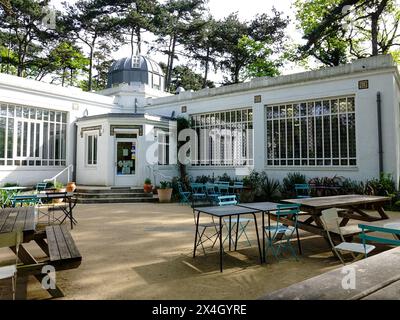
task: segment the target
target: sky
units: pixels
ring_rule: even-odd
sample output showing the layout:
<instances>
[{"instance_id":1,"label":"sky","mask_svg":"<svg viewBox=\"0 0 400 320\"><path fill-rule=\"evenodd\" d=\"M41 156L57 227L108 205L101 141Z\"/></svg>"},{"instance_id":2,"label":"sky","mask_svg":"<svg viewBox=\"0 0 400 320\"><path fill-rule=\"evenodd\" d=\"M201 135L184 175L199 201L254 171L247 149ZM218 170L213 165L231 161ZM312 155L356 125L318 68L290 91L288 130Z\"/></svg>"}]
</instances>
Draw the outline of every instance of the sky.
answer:
<instances>
[{"instance_id":1,"label":"sky","mask_svg":"<svg viewBox=\"0 0 400 320\"><path fill-rule=\"evenodd\" d=\"M232 13L237 11L240 19L248 20L252 19L256 14L269 13L274 6L279 11L283 12L285 16L289 16L290 24L287 30L287 34L290 38L292 42L301 43L301 36L300 32L296 30L295 25L294 9L291 7L294 1L294 0L221 0L209 0L208 6L211 14L217 19L222 19ZM113 58L117 59L130 56L131 52L130 45L125 45L113 54ZM283 74L287 74L302 71L304 70L300 67L291 64L286 64L284 69L282 71ZM152 52L151 57L158 62L167 62L166 56ZM210 74L210 80L217 82L222 81L222 76L220 72ZM56 8L61 8L61 0L53 0L52 3ZM152 38L148 34L144 34L142 38L149 40ZM148 49L144 44L142 52L145 53ZM176 61L175 64L184 63L184 61ZM69 0L70 3L75 2L74 0ZM199 72L202 70L196 70Z\"/></svg>"}]
</instances>

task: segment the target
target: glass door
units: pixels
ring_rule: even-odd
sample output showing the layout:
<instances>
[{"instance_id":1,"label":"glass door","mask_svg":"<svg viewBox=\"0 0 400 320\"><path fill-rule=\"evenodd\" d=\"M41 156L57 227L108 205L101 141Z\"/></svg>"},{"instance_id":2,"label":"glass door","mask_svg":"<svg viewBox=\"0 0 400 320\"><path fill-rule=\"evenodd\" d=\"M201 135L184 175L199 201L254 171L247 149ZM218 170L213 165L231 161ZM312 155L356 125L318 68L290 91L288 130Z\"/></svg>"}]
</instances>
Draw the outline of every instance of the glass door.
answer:
<instances>
[{"instance_id":1,"label":"glass door","mask_svg":"<svg viewBox=\"0 0 400 320\"><path fill-rule=\"evenodd\" d=\"M115 147L116 163L115 162L116 172L115 185L120 186L135 186L136 183L135 178L137 171L137 139L117 139Z\"/></svg>"}]
</instances>

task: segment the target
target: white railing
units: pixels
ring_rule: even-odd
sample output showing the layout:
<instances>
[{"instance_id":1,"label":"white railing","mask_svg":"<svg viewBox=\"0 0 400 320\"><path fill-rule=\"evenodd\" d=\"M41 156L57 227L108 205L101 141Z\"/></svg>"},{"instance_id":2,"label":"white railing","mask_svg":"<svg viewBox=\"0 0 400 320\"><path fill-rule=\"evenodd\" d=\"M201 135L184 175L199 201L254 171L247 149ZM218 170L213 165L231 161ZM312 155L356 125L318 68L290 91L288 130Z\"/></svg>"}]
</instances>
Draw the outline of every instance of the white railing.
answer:
<instances>
[{"instance_id":1,"label":"white railing","mask_svg":"<svg viewBox=\"0 0 400 320\"><path fill-rule=\"evenodd\" d=\"M70 182L71 180L72 175L73 171L73 165L71 164L56 175L54 177L47 179L42 180L45 182L52 182L54 184L56 183L57 179L58 178L66 172L67 172L67 182Z\"/></svg>"},{"instance_id":2,"label":"white railing","mask_svg":"<svg viewBox=\"0 0 400 320\"><path fill-rule=\"evenodd\" d=\"M148 175L149 176L153 176L153 182L156 186L157 182L157 176L159 177L159 181L167 181L172 182L173 178L173 177L162 174L156 165L147 165Z\"/></svg>"}]
</instances>

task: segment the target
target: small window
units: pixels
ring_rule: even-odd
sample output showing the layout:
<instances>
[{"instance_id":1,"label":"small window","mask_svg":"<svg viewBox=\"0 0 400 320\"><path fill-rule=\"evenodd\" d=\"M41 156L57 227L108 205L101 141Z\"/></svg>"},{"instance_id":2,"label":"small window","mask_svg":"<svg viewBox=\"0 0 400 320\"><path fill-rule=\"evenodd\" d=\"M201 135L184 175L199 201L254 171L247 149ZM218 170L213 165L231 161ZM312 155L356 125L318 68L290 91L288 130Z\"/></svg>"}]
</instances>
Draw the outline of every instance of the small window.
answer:
<instances>
[{"instance_id":1,"label":"small window","mask_svg":"<svg viewBox=\"0 0 400 320\"><path fill-rule=\"evenodd\" d=\"M169 138L169 133L161 130L156 130L156 134L158 143L158 164L161 165L169 165L169 151L170 147Z\"/></svg>"},{"instance_id":2,"label":"small window","mask_svg":"<svg viewBox=\"0 0 400 320\"><path fill-rule=\"evenodd\" d=\"M97 165L97 142L98 138L97 135L87 135L87 142L86 146L87 152L87 165Z\"/></svg>"}]
</instances>

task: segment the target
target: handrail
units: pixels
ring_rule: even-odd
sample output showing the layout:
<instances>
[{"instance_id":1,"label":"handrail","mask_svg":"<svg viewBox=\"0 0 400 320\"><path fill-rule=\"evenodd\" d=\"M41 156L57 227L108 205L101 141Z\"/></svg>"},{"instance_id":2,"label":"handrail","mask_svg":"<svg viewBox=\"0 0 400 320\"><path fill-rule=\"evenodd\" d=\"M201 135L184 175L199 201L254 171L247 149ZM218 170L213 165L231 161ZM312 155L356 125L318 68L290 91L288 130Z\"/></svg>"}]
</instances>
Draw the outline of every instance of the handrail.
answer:
<instances>
[{"instance_id":1,"label":"handrail","mask_svg":"<svg viewBox=\"0 0 400 320\"><path fill-rule=\"evenodd\" d=\"M57 180L57 178L63 174L67 171L68 181L69 183L71 180L71 178L73 170L73 166L72 164L63 169L63 170L53 177L48 179L44 179L43 182L53 182L53 184L55 184Z\"/></svg>"},{"instance_id":2,"label":"handrail","mask_svg":"<svg viewBox=\"0 0 400 320\"><path fill-rule=\"evenodd\" d=\"M155 170L154 165L148 165L146 166L149 170L149 175L152 175L153 177L153 181L156 185L157 183L156 179L156 175L157 175L164 180L171 182L172 182L173 178L174 177L167 176L161 173L159 169L157 167Z\"/></svg>"}]
</instances>

